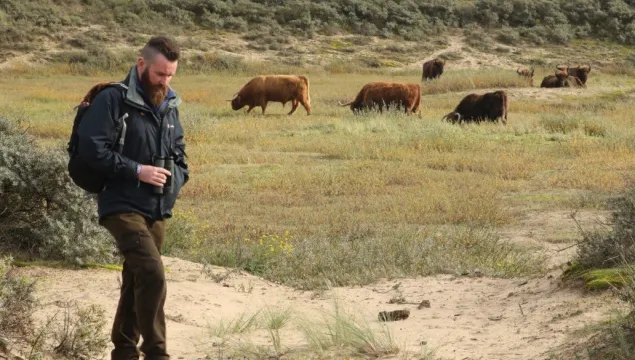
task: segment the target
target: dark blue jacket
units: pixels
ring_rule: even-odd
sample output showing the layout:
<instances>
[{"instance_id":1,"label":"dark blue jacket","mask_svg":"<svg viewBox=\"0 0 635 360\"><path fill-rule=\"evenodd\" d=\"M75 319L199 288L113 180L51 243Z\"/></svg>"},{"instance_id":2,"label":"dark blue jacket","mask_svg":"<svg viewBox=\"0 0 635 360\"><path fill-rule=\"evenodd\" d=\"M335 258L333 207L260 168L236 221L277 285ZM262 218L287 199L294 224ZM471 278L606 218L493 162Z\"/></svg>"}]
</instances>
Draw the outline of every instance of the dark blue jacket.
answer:
<instances>
[{"instance_id":1,"label":"dark blue jacket","mask_svg":"<svg viewBox=\"0 0 635 360\"><path fill-rule=\"evenodd\" d=\"M78 154L85 161L94 166L95 170L109 174L104 190L98 195L98 213L100 218L110 214L126 212L136 212L151 220L159 220L170 217L179 191L189 178L185 154L184 134L179 118L178 106L181 101L177 94L171 90L160 108L154 107L148 102L140 91L136 66L133 67L123 83L128 87L125 93L115 87L106 88L96 96L82 119L78 128ZM173 193L160 195L153 193L153 186L139 181L136 176L137 165L153 165L153 156L173 156L175 161ZM121 154L113 150L117 135L117 120L123 113L128 113L124 148ZM159 114L162 107L168 107L162 119ZM159 135L162 143L159 148Z\"/></svg>"}]
</instances>

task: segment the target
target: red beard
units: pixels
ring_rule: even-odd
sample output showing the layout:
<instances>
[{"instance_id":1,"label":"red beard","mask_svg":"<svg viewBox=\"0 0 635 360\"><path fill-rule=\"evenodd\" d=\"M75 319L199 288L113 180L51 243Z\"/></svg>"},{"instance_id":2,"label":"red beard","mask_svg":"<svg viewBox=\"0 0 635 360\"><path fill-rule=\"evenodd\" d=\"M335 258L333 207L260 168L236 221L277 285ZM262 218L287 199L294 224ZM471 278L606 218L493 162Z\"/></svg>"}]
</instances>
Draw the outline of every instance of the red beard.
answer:
<instances>
[{"instance_id":1,"label":"red beard","mask_svg":"<svg viewBox=\"0 0 635 360\"><path fill-rule=\"evenodd\" d=\"M146 95L154 106L158 106L162 104L168 91L168 85L164 86L160 84L151 84L149 77L149 69L147 69L142 72L141 77L141 84L142 88Z\"/></svg>"}]
</instances>

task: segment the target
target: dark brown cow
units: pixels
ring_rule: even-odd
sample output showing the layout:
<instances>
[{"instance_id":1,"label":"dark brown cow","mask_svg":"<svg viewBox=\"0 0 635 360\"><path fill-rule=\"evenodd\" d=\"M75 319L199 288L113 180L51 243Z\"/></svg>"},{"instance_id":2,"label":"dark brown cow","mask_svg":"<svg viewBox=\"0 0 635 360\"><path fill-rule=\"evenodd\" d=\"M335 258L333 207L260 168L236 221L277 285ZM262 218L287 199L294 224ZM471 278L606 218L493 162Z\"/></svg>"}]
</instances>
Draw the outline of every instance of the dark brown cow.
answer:
<instances>
[{"instance_id":1,"label":"dark brown cow","mask_svg":"<svg viewBox=\"0 0 635 360\"><path fill-rule=\"evenodd\" d=\"M586 83L588 79L588 75L592 68L588 65L583 65L581 66L573 67L569 67L568 70L568 75L575 77L579 79L583 85L586 85Z\"/></svg>"},{"instance_id":2,"label":"dark brown cow","mask_svg":"<svg viewBox=\"0 0 635 360\"><path fill-rule=\"evenodd\" d=\"M372 82L363 86L354 100L345 104L338 104L341 106L349 106L352 111L356 113L366 109L374 109L376 106L381 113L385 104L387 110L392 106L401 107L405 108L405 113L415 113L420 111L421 88L419 84L412 84L389 82Z\"/></svg>"},{"instance_id":3,"label":"dark brown cow","mask_svg":"<svg viewBox=\"0 0 635 360\"><path fill-rule=\"evenodd\" d=\"M451 123L474 122L479 123L484 120L496 122L499 117L506 126L507 120L508 104L506 91L499 90L498 91L486 93L481 95L477 94L470 94L463 98L454 110L443 117L442 120L448 119Z\"/></svg>"},{"instance_id":4,"label":"dark brown cow","mask_svg":"<svg viewBox=\"0 0 635 360\"><path fill-rule=\"evenodd\" d=\"M555 74L544 77L540 87L543 88L551 88L570 87L570 81L568 81L568 74L564 71L560 70L556 70Z\"/></svg>"},{"instance_id":5,"label":"dark brown cow","mask_svg":"<svg viewBox=\"0 0 635 360\"><path fill-rule=\"evenodd\" d=\"M307 77L303 76L279 75L267 75L253 78L236 93L230 101L233 110L238 110L248 105L248 114L255 106L260 106L264 115L268 102L281 102L284 106L289 100L292 104L292 108L288 115L293 114L300 103L305 108L307 115L311 114L309 87L309 82Z\"/></svg>"},{"instance_id":6,"label":"dark brown cow","mask_svg":"<svg viewBox=\"0 0 635 360\"><path fill-rule=\"evenodd\" d=\"M566 80L565 81L565 86L568 87L575 87L586 88L586 86L579 78L574 76L568 75Z\"/></svg>"},{"instance_id":7,"label":"dark brown cow","mask_svg":"<svg viewBox=\"0 0 635 360\"><path fill-rule=\"evenodd\" d=\"M424 62L423 66L422 77L422 81L432 79L441 78L440 77L444 70L445 60L439 58L435 58L435 59Z\"/></svg>"}]
</instances>

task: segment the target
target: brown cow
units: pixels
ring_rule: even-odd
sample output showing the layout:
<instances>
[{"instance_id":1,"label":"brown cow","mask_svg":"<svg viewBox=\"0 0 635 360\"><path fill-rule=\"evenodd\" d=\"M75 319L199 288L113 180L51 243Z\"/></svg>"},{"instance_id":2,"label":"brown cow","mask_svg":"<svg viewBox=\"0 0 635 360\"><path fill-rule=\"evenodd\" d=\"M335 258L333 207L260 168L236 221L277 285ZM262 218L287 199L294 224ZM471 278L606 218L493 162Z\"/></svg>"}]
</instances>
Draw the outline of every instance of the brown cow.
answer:
<instances>
[{"instance_id":1,"label":"brown cow","mask_svg":"<svg viewBox=\"0 0 635 360\"><path fill-rule=\"evenodd\" d=\"M439 58L435 58L435 59L424 62L423 66L422 77L422 81L430 79L435 79L440 77L444 70L445 60Z\"/></svg>"},{"instance_id":2,"label":"brown cow","mask_svg":"<svg viewBox=\"0 0 635 360\"><path fill-rule=\"evenodd\" d=\"M387 110L393 105L398 108L403 107L406 113L413 113L420 112L421 88L419 84L412 84L389 82L372 82L363 86L354 100L345 104L340 103L339 106L349 106L353 113L357 113L365 109L371 109L377 107L381 113L385 104Z\"/></svg>"},{"instance_id":3,"label":"brown cow","mask_svg":"<svg viewBox=\"0 0 635 360\"><path fill-rule=\"evenodd\" d=\"M586 85L586 83L588 79L588 75L592 68L588 65L583 65L581 66L573 67L569 67L568 70L568 75L575 77L579 79L583 85Z\"/></svg>"},{"instance_id":4,"label":"brown cow","mask_svg":"<svg viewBox=\"0 0 635 360\"><path fill-rule=\"evenodd\" d=\"M551 88L570 87L571 83L568 79L568 74L564 71L560 70L556 70L555 75L549 75L544 77L540 87L543 88Z\"/></svg>"},{"instance_id":5,"label":"brown cow","mask_svg":"<svg viewBox=\"0 0 635 360\"><path fill-rule=\"evenodd\" d=\"M532 78L534 74L534 69L532 66L531 69L524 67L522 68L517 69L517 74L522 77Z\"/></svg>"},{"instance_id":6,"label":"brown cow","mask_svg":"<svg viewBox=\"0 0 635 360\"><path fill-rule=\"evenodd\" d=\"M284 105L291 100L292 108L288 115L293 114L300 103L305 108L307 115L311 114L309 87L309 82L307 77L303 76L279 75L267 75L253 78L238 91L230 101L233 110L238 110L248 105L248 114L255 106L260 106L264 115L268 102L280 102Z\"/></svg>"},{"instance_id":7,"label":"brown cow","mask_svg":"<svg viewBox=\"0 0 635 360\"><path fill-rule=\"evenodd\" d=\"M477 94L470 94L464 97L454 110L443 117L442 120L448 119L452 124L472 121L479 123L484 120L496 122L499 117L506 126L507 122L508 104L506 91L499 90L498 91L486 93L481 95Z\"/></svg>"},{"instance_id":8,"label":"brown cow","mask_svg":"<svg viewBox=\"0 0 635 360\"><path fill-rule=\"evenodd\" d=\"M565 86L568 87L575 87L586 88L586 86L579 78L574 76L568 75L566 80L565 81Z\"/></svg>"},{"instance_id":9,"label":"brown cow","mask_svg":"<svg viewBox=\"0 0 635 360\"><path fill-rule=\"evenodd\" d=\"M529 81L530 86L533 86L533 83L534 69L532 66L531 69L525 67L517 69L517 74L521 77L527 78Z\"/></svg>"}]
</instances>

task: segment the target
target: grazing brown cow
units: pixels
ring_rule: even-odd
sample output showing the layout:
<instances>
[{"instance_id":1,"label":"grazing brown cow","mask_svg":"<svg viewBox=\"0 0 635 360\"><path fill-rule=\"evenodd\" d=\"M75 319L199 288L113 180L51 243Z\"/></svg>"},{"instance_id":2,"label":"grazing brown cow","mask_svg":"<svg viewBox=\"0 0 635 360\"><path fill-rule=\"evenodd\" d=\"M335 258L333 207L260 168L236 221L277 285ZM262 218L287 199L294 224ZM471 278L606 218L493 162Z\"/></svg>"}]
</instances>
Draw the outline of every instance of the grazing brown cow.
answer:
<instances>
[{"instance_id":1,"label":"grazing brown cow","mask_svg":"<svg viewBox=\"0 0 635 360\"><path fill-rule=\"evenodd\" d=\"M517 69L517 74L521 77L527 78L529 81L530 86L533 86L533 83L534 69L532 66L531 69L525 67Z\"/></svg>"},{"instance_id":2,"label":"grazing brown cow","mask_svg":"<svg viewBox=\"0 0 635 360\"><path fill-rule=\"evenodd\" d=\"M569 67L567 73L568 71L568 75L575 77L579 79L583 85L586 85L586 83L588 79L588 75L592 68L588 65L583 65L581 66L573 67Z\"/></svg>"},{"instance_id":3,"label":"grazing brown cow","mask_svg":"<svg viewBox=\"0 0 635 360\"><path fill-rule=\"evenodd\" d=\"M544 77L540 87L543 88L551 88L570 87L571 83L568 79L568 74L564 71L560 70L556 70L555 75L549 75Z\"/></svg>"},{"instance_id":4,"label":"grazing brown cow","mask_svg":"<svg viewBox=\"0 0 635 360\"><path fill-rule=\"evenodd\" d=\"M534 74L534 69L532 66L531 69L524 67L522 68L517 69L517 74L522 77L532 78Z\"/></svg>"},{"instance_id":5,"label":"grazing brown cow","mask_svg":"<svg viewBox=\"0 0 635 360\"><path fill-rule=\"evenodd\" d=\"M405 113L415 113L420 111L421 88L419 84L413 84L389 82L372 82L363 86L354 100L345 104L340 103L339 106L349 106L355 114L365 109L370 109L377 107L381 113L385 104L387 110L392 106L401 107L405 108Z\"/></svg>"},{"instance_id":6,"label":"grazing brown cow","mask_svg":"<svg viewBox=\"0 0 635 360\"><path fill-rule=\"evenodd\" d=\"M289 100L292 104L292 108L288 115L293 114L300 103L305 108L307 115L311 114L309 87L309 82L307 77L303 76L279 75L267 75L253 78L236 93L230 101L233 110L238 110L248 105L248 114L255 106L260 106L264 115L268 102L281 102L284 106Z\"/></svg>"},{"instance_id":7,"label":"grazing brown cow","mask_svg":"<svg viewBox=\"0 0 635 360\"><path fill-rule=\"evenodd\" d=\"M448 119L451 123L474 122L479 123L484 120L496 122L499 117L506 126L507 120L508 104L506 91L499 90L498 91L486 93L481 95L477 94L470 94L463 98L454 110L443 117L442 120Z\"/></svg>"},{"instance_id":8,"label":"grazing brown cow","mask_svg":"<svg viewBox=\"0 0 635 360\"><path fill-rule=\"evenodd\" d=\"M445 60L439 58L435 58L435 59L427 61L423 64L422 81L430 79L435 79L440 77L444 70Z\"/></svg>"}]
</instances>

